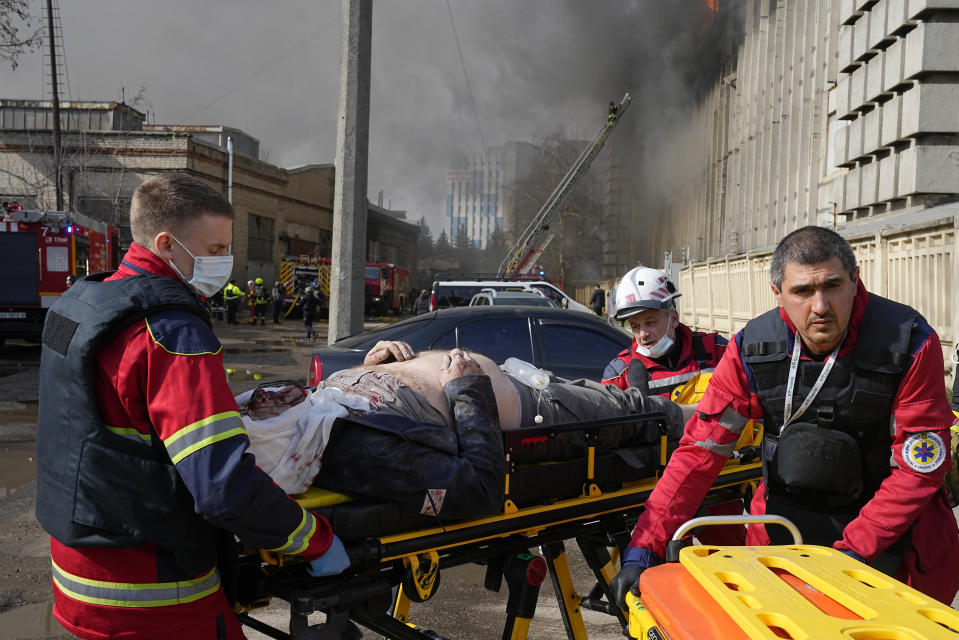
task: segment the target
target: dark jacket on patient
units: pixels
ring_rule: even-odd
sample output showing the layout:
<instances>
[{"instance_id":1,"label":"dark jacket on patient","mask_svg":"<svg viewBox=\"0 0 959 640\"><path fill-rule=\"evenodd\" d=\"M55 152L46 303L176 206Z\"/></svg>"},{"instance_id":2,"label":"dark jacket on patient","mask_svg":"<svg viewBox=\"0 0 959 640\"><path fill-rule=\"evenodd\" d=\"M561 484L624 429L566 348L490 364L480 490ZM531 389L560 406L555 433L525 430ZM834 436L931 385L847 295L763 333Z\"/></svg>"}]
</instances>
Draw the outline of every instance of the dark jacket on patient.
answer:
<instances>
[{"instance_id":1,"label":"dark jacket on patient","mask_svg":"<svg viewBox=\"0 0 959 640\"><path fill-rule=\"evenodd\" d=\"M497 512L502 505L505 476L505 465L495 399L489 379L486 375L470 375L451 380L443 388L451 408L452 426L420 423L405 417L387 413L377 413L336 420L323 455L323 464L314 484L361 500L394 502L404 510L453 519L464 519Z\"/></svg>"}]
</instances>

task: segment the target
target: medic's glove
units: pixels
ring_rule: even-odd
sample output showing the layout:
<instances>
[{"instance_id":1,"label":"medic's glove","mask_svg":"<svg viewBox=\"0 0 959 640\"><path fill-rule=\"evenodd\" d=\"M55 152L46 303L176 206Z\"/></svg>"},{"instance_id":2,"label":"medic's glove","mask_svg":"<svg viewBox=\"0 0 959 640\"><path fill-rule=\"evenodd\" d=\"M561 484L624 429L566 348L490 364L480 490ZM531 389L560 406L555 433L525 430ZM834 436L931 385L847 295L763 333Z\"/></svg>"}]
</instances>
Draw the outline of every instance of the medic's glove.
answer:
<instances>
[{"instance_id":1,"label":"medic's glove","mask_svg":"<svg viewBox=\"0 0 959 640\"><path fill-rule=\"evenodd\" d=\"M639 588L638 581L642 573L650 567L660 564L660 558L652 551L642 548L632 547L627 549L623 557L622 568L610 583L610 590L617 605L621 609L626 610L626 604L625 599L627 591L631 592L635 596L639 597Z\"/></svg>"},{"instance_id":2,"label":"medic's glove","mask_svg":"<svg viewBox=\"0 0 959 640\"><path fill-rule=\"evenodd\" d=\"M614 600L620 609L627 610L625 599L627 591L638 597L639 593L638 582L640 575L648 568L636 565L626 565L621 570L613 579L610 583L610 589Z\"/></svg>"},{"instance_id":3,"label":"medic's glove","mask_svg":"<svg viewBox=\"0 0 959 640\"><path fill-rule=\"evenodd\" d=\"M330 546L326 552L321 556L309 562L308 571L309 574L316 577L337 575L341 573L349 567L351 563L344 546L341 540L335 534Z\"/></svg>"}]
</instances>

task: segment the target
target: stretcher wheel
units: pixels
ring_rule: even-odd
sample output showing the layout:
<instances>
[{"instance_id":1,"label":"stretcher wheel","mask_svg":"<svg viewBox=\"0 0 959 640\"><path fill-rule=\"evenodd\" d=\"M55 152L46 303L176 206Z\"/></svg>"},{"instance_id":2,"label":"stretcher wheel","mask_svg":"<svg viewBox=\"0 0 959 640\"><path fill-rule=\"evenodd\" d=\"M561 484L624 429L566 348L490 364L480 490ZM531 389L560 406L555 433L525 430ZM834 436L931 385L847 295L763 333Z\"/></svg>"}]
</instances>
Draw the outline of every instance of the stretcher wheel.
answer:
<instances>
[{"instance_id":1,"label":"stretcher wheel","mask_svg":"<svg viewBox=\"0 0 959 640\"><path fill-rule=\"evenodd\" d=\"M431 576L421 574L417 577L410 568L404 574L402 582L404 589L404 594L408 596L411 601L419 603L425 602L433 597L438 589L440 581L440 574L437 569Z\"/></svg>"},{"instance_id":2,"label":"stretcher wheel","mask_svg":"<svg viewBox=\"0 0 959 640\"><path fill-rule=\"evenodd\" d=\"M433 597L437 591L440 583L440 577L438 557L433 557L436 552L432 552L422 560L414 556L406 560L407 566L402 579L403 592L411 601L419 603L425 602Z\"/></svg>"}]
</instances>

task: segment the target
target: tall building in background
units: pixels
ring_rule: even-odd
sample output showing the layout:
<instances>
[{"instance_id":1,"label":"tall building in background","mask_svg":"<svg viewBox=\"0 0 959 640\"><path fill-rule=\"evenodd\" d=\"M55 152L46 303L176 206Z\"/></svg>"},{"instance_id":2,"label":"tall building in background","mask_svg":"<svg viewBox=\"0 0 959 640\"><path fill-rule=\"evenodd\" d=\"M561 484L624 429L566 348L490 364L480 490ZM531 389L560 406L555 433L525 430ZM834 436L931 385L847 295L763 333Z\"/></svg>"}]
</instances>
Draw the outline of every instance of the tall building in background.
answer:
<instances>
[{"instance_id":1,"label":"tall building in background","mask_svg":"<svg viewBox=\"0 0 959 640\"><path fill-rule=\"evenodd\" d=\"M531 199L536 200L528 193L529 185L524 184L533 169L542 164L542 151L531 143L520 141L508 141L505 145L488 148L484 154L470 157L462 156L452 161L448 179L446 201L446 229L452 242L457 236L461 228L465 228L467 236L474 247L485 248L490 234L496 229L503 231L508 244L514 240L516 234L521 233L521 210L530 206Z\"/></svg>"},{"instance_id":2,"label":"tall building in background","mask_svg":"<svg viewBox=\"0 0 959 640\"><path fill-rule=\"evenodd\" d=\"M495 229L503 229L501 206L505 147L489 147L483 154L470 157L461 157L453 160L448 177L446 204L446 217L451 243L464 231L473 247L485 248L490 233Z\"/></svg>"}]
</instances>

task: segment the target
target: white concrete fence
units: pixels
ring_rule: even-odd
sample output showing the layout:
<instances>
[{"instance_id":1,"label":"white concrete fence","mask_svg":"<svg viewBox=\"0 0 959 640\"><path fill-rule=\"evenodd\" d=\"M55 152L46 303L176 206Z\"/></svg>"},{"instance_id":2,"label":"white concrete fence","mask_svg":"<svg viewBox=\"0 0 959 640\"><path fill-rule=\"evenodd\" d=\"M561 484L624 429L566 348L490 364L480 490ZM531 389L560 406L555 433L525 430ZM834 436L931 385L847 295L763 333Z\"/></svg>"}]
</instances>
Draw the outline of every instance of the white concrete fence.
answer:
<instances>
[{"instance_id":1,"label":"white concrete fence","mask_svg":"<svg viewBox=\"0 0 959 640\"><path fill-rule=\"evenodd\" d=\"M954 306L953 284L959 276L956 272L959 267L956 229L959 224L958 214L955 218L909 227L885 228L868 234L847 236L855 252L863 281L869 291L911 306L920 312L939 334L943 346L945 369L953 369L950 359L955 341L955 329L959 324ZM777 305L768 283L772 248L740 256L709 260L684 266L680 272L680 314L682 322L695 329L719 332L729 337L744 326L747 321Z\"/></svg>"}]
</instances>

